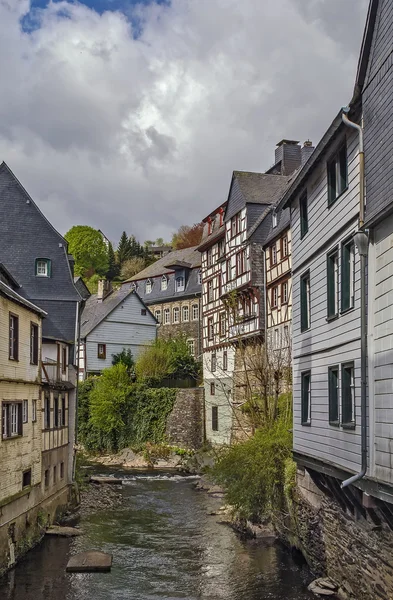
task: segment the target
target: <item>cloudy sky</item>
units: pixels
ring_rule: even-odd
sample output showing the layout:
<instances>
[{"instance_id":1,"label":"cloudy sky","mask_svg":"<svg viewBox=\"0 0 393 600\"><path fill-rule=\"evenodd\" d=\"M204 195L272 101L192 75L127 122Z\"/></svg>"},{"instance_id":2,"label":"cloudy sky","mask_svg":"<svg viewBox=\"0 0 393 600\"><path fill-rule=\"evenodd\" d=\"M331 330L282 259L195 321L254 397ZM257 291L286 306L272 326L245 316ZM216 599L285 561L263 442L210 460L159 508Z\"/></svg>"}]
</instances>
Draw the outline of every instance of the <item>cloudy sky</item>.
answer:
<instances>
[{"instance_id":1,"label":"cloudy sky","mask_svg":"<svg viewBox=\"0 0 393 600\"><path fill-rule=\"evenodd\" d=\"M0 160L5 160L61 234L74 224L88 224L101 229L116 243L123 229L141 239L169 238L178 225L196 223L227 197L232 169L262 171L272 165L275 145L282 137L317 142L338 111L351 98L368 0L85 0L80 2L37 0L0 0Z\"/></svg>"}]
</instances>

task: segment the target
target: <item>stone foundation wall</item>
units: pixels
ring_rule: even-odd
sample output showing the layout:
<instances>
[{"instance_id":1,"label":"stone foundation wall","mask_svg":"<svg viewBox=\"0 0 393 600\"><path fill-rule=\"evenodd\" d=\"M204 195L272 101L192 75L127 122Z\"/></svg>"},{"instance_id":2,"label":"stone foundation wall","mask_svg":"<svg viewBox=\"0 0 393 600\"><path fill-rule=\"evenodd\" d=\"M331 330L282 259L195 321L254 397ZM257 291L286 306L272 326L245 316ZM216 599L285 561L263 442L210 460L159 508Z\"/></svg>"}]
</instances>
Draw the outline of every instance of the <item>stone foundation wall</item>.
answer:
<instances>
[{"instance_id":1,"label":"stone foundation wall","mask_svg":"<svg viewBox=\"0 0 393 600\"><path fill-rule=\"evenodd\" d=\"M197 388L181 389L177 390L176 398L173 410L168 419L166 433L169 441L173 444L193 449L197 449L201 447L204 441L204 387Z\"/></svg>"},{"instance_id":2,"label":"stone foundation wall","mask_svg":"<svg viewBox=\"0 0 393 600\"><path fill-rule=\"evenodd\" d=\"M315 486L307 471L298 471L294 497L289 510L291 517L278 525L284 539L303 553L315 576L328 576L341 586L340 597L344 599L357 600L393 600L393 532L384 524L377 526L360 516L350 514L333 499L328 497Z\"/></svg>"}]
</instances>

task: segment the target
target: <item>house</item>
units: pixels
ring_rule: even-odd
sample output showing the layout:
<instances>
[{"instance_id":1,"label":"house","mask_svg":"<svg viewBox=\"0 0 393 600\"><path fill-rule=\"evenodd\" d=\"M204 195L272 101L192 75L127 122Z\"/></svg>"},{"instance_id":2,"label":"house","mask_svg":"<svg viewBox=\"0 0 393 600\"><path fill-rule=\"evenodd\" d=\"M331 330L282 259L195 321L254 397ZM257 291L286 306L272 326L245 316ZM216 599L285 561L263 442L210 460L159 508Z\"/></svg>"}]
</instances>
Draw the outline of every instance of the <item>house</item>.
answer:
<instances>
[{"instance_id":1,"label":"house","mask_svg":"<svg viewBox=\"0 0 393 600\"><path fill-rule=\"evenodd\" d=\"M167 255L172 251L172 247L170 246L164 245L162 246L149 246L148 250L149 250L150 255L151 254L157 259L161 258Z\"/></svg>"},{"instance_id":2,"label":"house","mask_svg":"<svg viewBox=\"0 0 393 600\"><path fill-rule=\"evenodd\" d=\"M0 250L1 262L19 286L18 294L44 311L46 316L42 324L42 358L40 378L43 388L42 406L43 416L42 449L42 479L48 495L52 495L52 507L67 505L72 495L76 406L76 377L75 348L78 335L79 310L82 299L73 284L73 260L67 251L67 242L47 220L31 197L5 163L0 164Z\"/></svg>"},{"instance_id":3,"label":"house","mask_svg":"<svg viewBox=\"0 0 393 600\"><path fill-rule=\"evenodd\" d=\"M79 379L84 379L87 375L98 374L104 369L112 366L113 356L122 352L123 349L131 351L133 358L137 357L142 348L155 340L157 323L156 319L138 295L130 285L124 285L113 291L110 282L99 281L97 294L93 294L86 300L81 318Z\"/></svg>"},{"instance_id":4,"label":"house","mask_svg":"<svg viewBox=\"0 0 393 600\"><path fill-rule=\"evenodd\" d=\"M200 358L202 351L201 328L200 319L201 309L200 305L201 293L201 257L196 247L172 251L126 281L123 285L131 286L153 313L159 324L157 334L159 338L166 338L178 335L185 335L193 356Z\"/></svg>"},{"instance_id":5,"label":"house","mask_svg":"<svg viewBox=\"0 0 393 600\"><path fill-rule=\"evenodd\" d=\"M20 286L4 266L0 265L0 388L1 418L0 453L0 573L13 565L20 554L19 549L26 535L26 522L30 523L29 535L33 541L39 539L41 533L36 523L39 510L51 510L46 486L42 474L42 461L41 372L41 343L42 321L46 314L43 310L21 296L19 292Z\"/></svg>"}]
</instances>

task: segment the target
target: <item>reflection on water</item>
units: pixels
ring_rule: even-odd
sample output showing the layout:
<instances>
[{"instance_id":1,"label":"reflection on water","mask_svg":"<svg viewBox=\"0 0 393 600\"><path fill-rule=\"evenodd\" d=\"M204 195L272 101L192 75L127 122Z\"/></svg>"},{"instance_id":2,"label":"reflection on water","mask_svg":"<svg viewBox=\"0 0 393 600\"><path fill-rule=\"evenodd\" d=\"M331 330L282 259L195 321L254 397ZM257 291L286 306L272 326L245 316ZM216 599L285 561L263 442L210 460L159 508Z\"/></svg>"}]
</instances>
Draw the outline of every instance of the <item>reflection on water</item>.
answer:
<instances>
[{"instance_id":1,"label":"reflection on water","mask_svg":"<svg viewBox=\"0 0 393 600\"><path fill-rule=\"evenodd\" d=\"M307 572L297 565L286 551L272 543L260 544L241 541L230 528L219 524L219 517L208 515L219 507L220 501L194 490L192 481L178 477L160 479L129 476L123 488L125 503L120 509L101 511L82 522L85 535L74 539L48 538L0 582L0 598L6 600L148 600L160 598L168 600L183 598L189 600L305 600L312 597L306 590ZM65 567L70 555L83 550L95 548L114 554L112 572L103 574L65 574Z\"/></svg>"}]
</instances>

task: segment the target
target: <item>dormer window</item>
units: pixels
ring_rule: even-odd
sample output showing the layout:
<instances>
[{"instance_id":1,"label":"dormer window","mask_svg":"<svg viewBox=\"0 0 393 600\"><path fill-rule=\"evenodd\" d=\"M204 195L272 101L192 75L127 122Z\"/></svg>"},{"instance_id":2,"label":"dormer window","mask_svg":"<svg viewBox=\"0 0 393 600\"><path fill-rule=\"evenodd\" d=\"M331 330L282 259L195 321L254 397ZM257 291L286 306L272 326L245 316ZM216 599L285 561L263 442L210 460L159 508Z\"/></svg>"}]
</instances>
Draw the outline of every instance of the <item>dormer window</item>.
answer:
<instances>
[{"instance_id":1,"label":"dormer window","mask_svg":"<svg viewBox=\"0 0 393 600\"><path fill-rule=\"evenodd\" d=\"M146 289L145 287L146 294L150 294L152 290L152 282L149 278L146 282Z\"/></svg>"},{"instance_id":2,"label":"dormer window","mask_svg":"<svg viewBox=\"0 0 393 600\"><path fill-rule=\"evenodd\" d=\"M179 292L184 291L184 277L182 276L180 276L176 278L176 291Z\"/></svg>"},{"instance_id":3,"label":"dormer window","mask_svg":"<svg viewBox=\"0 0 393 600\"><path fill-rule=\"evenodd\" d=\"M277 213L274 211L272 215L272 224L273 228L277 227Z\"/></svg>"},{"instance_id":4,"label":"dormer window","mask_svg":"<svg viewBox=\"0 0 393 600\"><path fill-rule=\"evenodd\" d=\"M161 290L163 291L167 290L168 284L168 278L164 275L163 274L161 281Z\"/></svg>"},{"instance_id":5,"label":"dormer window","mask_svg":"<svg viewBox=\"0 0 393 600\"><path fill-rule=\"evenodd\" d=\"M50 259L42 258L37 258L35 262L35 272L36 276L41 277L50 277L51 275L51 261Z\"/></svg>"}]
</instances>

